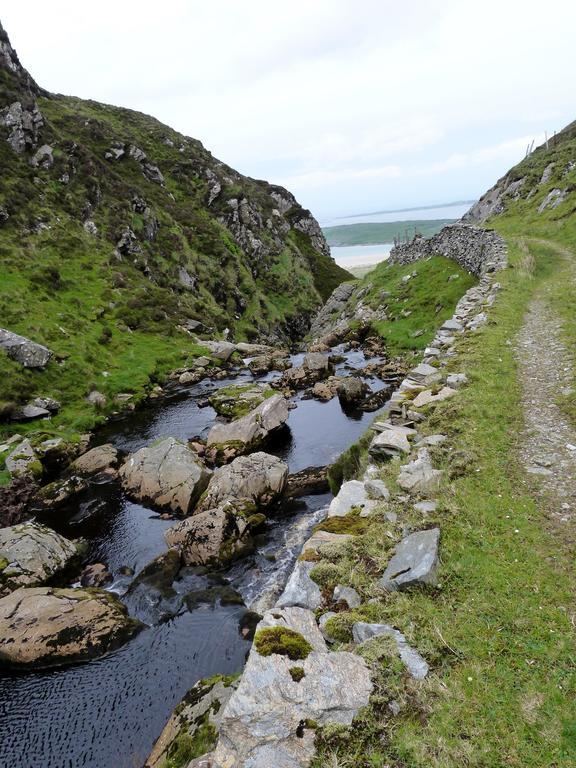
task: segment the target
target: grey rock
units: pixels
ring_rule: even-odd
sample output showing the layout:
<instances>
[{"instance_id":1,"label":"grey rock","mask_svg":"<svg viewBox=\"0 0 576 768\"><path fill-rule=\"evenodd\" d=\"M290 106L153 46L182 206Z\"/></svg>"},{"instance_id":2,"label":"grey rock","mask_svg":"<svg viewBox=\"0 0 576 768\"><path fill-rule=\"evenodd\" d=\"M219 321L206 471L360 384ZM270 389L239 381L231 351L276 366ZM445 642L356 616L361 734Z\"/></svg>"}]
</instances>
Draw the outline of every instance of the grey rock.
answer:
<instances>
[{"instance_id":1,"label":"grey rock","mask_svg":"<svg viewBox=\"0 0 576 768\"><path fill-rule=\"evenodd\" d=\"M333 602L340 602L342 601L346 603L350 609L352 609L360 606L362 602L362 599L356 590L350 587L338 584L334 589L333 596Z\"/></svg>"},{"instance_id":2,"label":"grey rock","mask_svg":"<svg viewBox=\"0 0 576 768\"><path fill-rule=\"evenodd\" d=\"M139 500L148 502L160 508L168 508L175 512L187 515L191 513L197 500L205 489L211 476L210 471L203 465L198 456L185 445L174 438L169 437L143 448L131 455L121 468L119 473L123 486L128 493Z\"/></svg>"},{"instance_id":3,"label":"grey rock","mask_svg":"<svg viewBox=\"0 0 576 768\"><path fill-rule=\"evenodd\" d=\"M435 586L437 583L438 547L439 549L440 531L437 527L429 530L420 531L410 534L399 543L394 554L389 562L384 574L379 583L389 591L405 589L416 584L425 584Z\"/></svg>"},{"instance_id":4,"label":"grey rock","mask_svg":"<svg viewBox=\"0 0 576 768\"><path fill-rule=\"evenodd\" d=\"M323 600L319 586L311 579L309 575L315 564L314 562L304 561L297 560L291 575L283 592L276 604L277 608L285 608L293 606L314 610L322 606Z\"/></svg>"},{"instance_id":5,"label":"grey rock","mask_svg":"<svg viewBox=\"0 0 576 768\"><path fill-rule=\"evenodd\" d=\"M420 680L424 679L427 675L429 671L429 666L422 656L408 644L404 635L390 625L386 624L371 624L362 622L358 622L353 625L353 638L355 643L360 644L365 642L373 637L380 636L390 636L395 642L399 656L413 678Z\"/></svg>"},{"instance_id":6,"label":"grey rock","mask_svg":"<svg viewBox=\"0 0 576 768\"><path fill-rule=\"evenodd\" d=\"M341 401L346 404L353 404L359 402L363 398L367 388L363 381L358 377L352 376L350 377L346 377L339 382L337 389L338 396Z\"/></svg>"},{"instance_id":7,"label":"grey rock","mask_svg":"<svg viewBox=\"0 0 576 768\"><path fill-rule=\"evenodd\" d=\"M39 408L45 409L52 413L56 413L61 409L61 404L56 400L52 398L48 397L38 397L31 401L30 405Z\"/></svg>"},{"instance_id":8,"label":"grey rock","mask_svg":"<svg viewBox=\"0 0 576 768\"><path fill-rule=\"evenodd\" d=\"M328 643L332 643L336 642L336 638L331 636L326 626L328 622L331 618L336 617L338 614L332 611L328 611L320 616L318 620L318 625L323 637Z\"/></svg>"},{"instance_id":9,"label":"grey rock","mask_svg":"<svg viewBox=\"0 0 576 768\"><path fill-rule=\"evenodd\" d=\"M321 353L307 353L304 358L303 367L310 371L317 372L328 372L329 368L329 358Z\"/></svg>"},{"instance_id":10,"label":"grey rock","mask_svg":"<svg viewBox=\"0 0 576 768\"><path fill-rule=\"evenodd\" d=\"M390 497L390 493L383 480L377 479L369 479L363 481L368 498L374 500L385 500Z\"/></svg>"},{"instance_id":11,"label":"grey rock","mask_svg":"<svg viewBox=\"0 0 576 768\"><path fill-rule=\"evenodd\" d=\"M11 415L11 420L17 422L31 421L36 419L50 417L52 413L47 409L29 404L16 408Z\"/></svg>"},{"instance_id":12,"label":"grey rock","mask_svg":"<svg viewBox=\"0 0 576 768\"><path fill-rule=\"evenodd\" d=\"M51 529L34 522L29 522L0 529L0 562L7 562L6 566L0 570L0 588L5 592L25 586L35 586L43 583L67 566L77 553L76 546L70 541Z\"/></svg>"},{"instance_id":13,"label":"grey rock","mask_svg":"<svg viewBox=\"0 0 576 768\"><path fill-rule=\"evenodd\" d=\"M363 660L358 655L347 653L329 653L311 612L296 608L266 614L258 629L269 626L286 626L301 633L315 648L306 659L293 662L286 657L275 654L267 657L260 656L254 647L251 651L239 686L228 702L222 715L219 741L214 754L215 765L230 768L301 768L308 766L314 754L314 730L305 729L301 737L296 732L301 721L311 719L321 726L331 723L349 725L359 708L366 705L372 689L369 672ZM294 664L304 668L304 676L300 682L293 681L289 670Z\"/></svg>"},{"instance_id":14,"label":"grey rock","mask_svg":"<svg viewBox=\"0 0 576 768\"><path fill-rule=\"evenodd\" d=\"M437 470L433 469L429 453L426 448L420 448L418 452L417 458L401 468L397 481L401 488L415 495L426 497L432 496L438 491L443 474L441 470Z\"/></svg>"},{"instance_id":15,"label":"grey rock","mask_svg":"<svg viewBox=\"0 0 576 768\"><path fill-rule=\"evenodd\" d=\"M92 390L86 397L87 402L93 405L97 408L102 408L106 406L107 402L106 396L102 393L96 390Z\"/></svg>"},{"instance_id":16,"label":"grey rock","mask_svg":"<svg viewBox=\"0 0 576 768\"><path fill-rule=\"evenodd\" d=\"M30 161L33 166L47 169L51 168L54 162L52 147L48 145L43 145L35 152Z\"/></svg>"},{"instance_id":17,"label":"grey rock","mask_svg":"<svg viewBox=\"0 0 576 768\"><path fill-rule=\"evenodd\" d=\"M16 446L6 458L5 463L6 468L10 473L12 477L26 476L33 473L33 466L38 462L38 458L29 440L24 439L16 445Z\"/></svg>"},{"instance_id":18,"label":"grey rock","mask_svg":"<svg viewBox=\"0 0 576 768\"><path fill-rule=\"evenodd\" d=\"M0 328L0 348L4 349L10 357L18 362L26 368L44 368L51 359L53 352L47 348L15 333Z\"/></svg>"},{"instance_id":19,"label":"grey rock","mask_svg":"<svg viewBox=\"0 0 576 768\"><path fill-rule=\"evenodd\" d=\"M332 500L329 506L328 517L343 516L347 515L353 508L359 508L368 514L375 508L377 502L368 498L366 488L363 482L356 480L352 480L343 483L338 493Z\"/></svg>"},{"instance_id":20,"label":"grey rock","mask_svg":"<svg viewBox=\"0 0 576 768\"><path fill-rule=\"evenodd\" d=\"M288 475L288 468L286 464L276 457L262 452L257 452L247 456L238 457L228 465L216 469L198 507L198 512L218 507L224 500L238 500L249 501L260 507L266 507L284 491Z\"/></svg>"},{"instance_id":21,"label":"grey rock","mask_svg":"<svg viewBox=\"0 0 576 768\"><path fill-rule=\"evenodd\" d=\"M216 423L211 429L208 435L207 446L218 445L223 445L230 442L235 443L238 451L244 452L262 443L266 437L285 423L289 415L287 399L278 394L264 400L261 404L245 416L228 423Z\"/></svg>"},{"instance_id":22,"label":"grey rock","mask_svg":"<svg viewBox=\"0 0 576 768\"><path fill-rule=\"evenodd\" d=\"M203 347L209 350L212 357L213 357L224 362L227 362L236 349L235 345L230 342L220 341L199 341L198 344Z\"/></svg>"},{"instance_id":23,"label":"grey rock","mask_svg":"<svg viewBox=\"0 0 576 768\"><path fill-rule=\"evenodd\" d=\"M381 459L396 456L402 453L410 453L411 448L406 435L403 431L399 430L386 429L382 432L378 433L372 440L368 449L370 456L376 459Z\"/></svg>"},{"instance_id":24,"label":"grey rock","mask_svg":"<svg viewBox=\"0 0 576 768\"><path fill-rule=\"evenodd\" d=\"M418 512L424 514L428 514L436 511L437 507L437 501L425 500L427 501L422 501L414 504L414 509Z\"/></svg>"}]
</instances>

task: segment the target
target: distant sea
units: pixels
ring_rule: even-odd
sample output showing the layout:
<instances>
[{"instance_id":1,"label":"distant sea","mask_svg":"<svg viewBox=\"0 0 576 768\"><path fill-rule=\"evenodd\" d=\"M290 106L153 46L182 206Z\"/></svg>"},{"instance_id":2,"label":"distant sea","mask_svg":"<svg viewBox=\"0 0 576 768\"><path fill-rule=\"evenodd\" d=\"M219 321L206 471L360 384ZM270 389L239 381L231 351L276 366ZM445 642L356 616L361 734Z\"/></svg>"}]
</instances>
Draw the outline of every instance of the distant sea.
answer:
<instances>
[{"instance_id":1,"label":"distant sea","mask_svg":"<svg viewBox=\"0 0 576 768\"><path fill-rule=\"evenodd\" d=\"M321 221L322 227L363 223L393 222L400 221L447 218L458 219L470 208L471 203L461 203L454 205L440 206L433 208L428 207L403 211L375 213L332 218ZM341 266L347 269L360 266L376 264L388 257L393 244L389 243L378 245L360 245L332 247L331 253L336 262Z\"/></svg>"}]
</instances>

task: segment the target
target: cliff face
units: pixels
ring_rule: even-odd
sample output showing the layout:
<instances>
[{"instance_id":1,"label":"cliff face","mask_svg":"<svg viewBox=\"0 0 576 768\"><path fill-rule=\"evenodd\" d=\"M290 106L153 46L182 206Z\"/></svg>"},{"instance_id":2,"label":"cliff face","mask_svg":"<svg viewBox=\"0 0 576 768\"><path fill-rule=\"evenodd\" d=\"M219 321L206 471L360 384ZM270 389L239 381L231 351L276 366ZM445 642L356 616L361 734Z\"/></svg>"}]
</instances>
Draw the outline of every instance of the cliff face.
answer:
<instances>
[{"instance_id":1,"label":"cliff face","mask_svg":"<svg viewBox=\"0 0 576 768\"><path fill-rule=\"evenodd\" d=\"M333 262L318 223L285 189L245 177L212 156L199 141L179 134L151 117L125 109L44 92L23 67L0 25L0 161L3 171L0 180L0 268L4 277L0 308L3 326L46 342L51 341L23 307L25 300L44 303L43 314L49 320L58 308L51 301L55 294L76 289L79 319L95 312L107 321L110 329L164 333L178 325L200 322L207 333L229 328L239 338L276 338L285 340L301 333L314 309L348 274ZM78 272L84 290L77 290Z\"/></svg>"}]
</instances>

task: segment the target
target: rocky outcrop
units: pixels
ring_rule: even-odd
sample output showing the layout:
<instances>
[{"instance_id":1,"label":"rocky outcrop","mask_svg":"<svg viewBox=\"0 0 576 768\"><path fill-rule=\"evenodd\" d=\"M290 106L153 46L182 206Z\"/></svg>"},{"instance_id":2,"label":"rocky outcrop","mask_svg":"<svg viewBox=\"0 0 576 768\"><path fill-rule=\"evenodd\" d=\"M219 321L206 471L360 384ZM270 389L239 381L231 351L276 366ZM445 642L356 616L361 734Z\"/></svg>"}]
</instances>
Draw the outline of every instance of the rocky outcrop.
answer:
<instances>
[{"instance_id":1,"label":"rocky outcrop","mask_svg":"<svg viewBox=\"0 0 576 768\"><path fill-rule=\"evenodd\" d=\"M278 394L264 400L261 404L245 416L228 423L215 423L208 434L207 443L208 449L212 446L224 450L229 447L233 449L236 454L244 453L260 445L273 432L285 423L289 414L287 401L282 395Z\"/></svg>"},{"instance_id":2,"label":"rocky outcrop","mask_svg":"<svg viewBox=\"0 0 576 768\"><path fill-rule=\"evenodd\" d=\"M21 587L35 586L43 583L68 566L77 553L76 545L51 529L34 522L28 522L0 529L0 593L5 593Z\"/></svg>"},{"instance_id":3,"label":"rocky outcrop","mask_svg":"<svg viewBox=\"0 0 576 768\"><path fill-rule=\"evenodd\" d=\"M141 501L149 503L159 508L167 508L178 514L187 515L191 513L196 502L208 484L212 473L203 465L198 456L185 445L174 438L169 437L143 448L130 456L119 472L123 487L131 495Z\"/></svg>"},{"instance_id":4,"label":"rocky outcrop","mask_svg":"<svg viewBox=\"0 0 576 768\"><path fill-rule=\"evenodd\" d=\"M244 501L253 503L258 507L265 507L272 503L285 489L288 473L288 468L286 464L276 457L262 452L257 452L247 456L242 456L237 458L228 465L216 469L203 496L197 508L198 512L215 509L225 501Z\"/></svg>"},{"instance_id":5,"label":"rocky outcrop","mask_svg":"<svg viewBox=\"0 0 576 768\"><path fill-rule=\"evenodd\" d=\"M4 349L9 356L26 368L43 369L48 363L53 355L52 351L46 347L5 329L0 329L0 348Z\"/></svg>"},{"instance_id":6,"label":"rocky outcrop","mask_svg":"<svg viewBox=\"0 0 576 768\"><path fill-rule=\"evenodd\" d=\"M311 721L320 726L331 724L349 725L357 711L367 704L372 685L367 667L360 657L350 653L329 653L311 612L300 608L274 609L266 614L258 626L256 633L274 627L287 628L299 634L313 648L306 657L295 662L286 656L276 653L264 657L253 647L239 685L222 712L219 741L213 756L213 768L272 768L303 768L309 765L314 753L314 730L307 725ZM297 665L302 670L297 683L290 671Z\"/></svg>"},{"instance_id":7,"label":"rocky outcrop","mask_svg":"<svg viewBox=\"0 0 576 768\"><path fill-rule=\"evenodd\" d=\"M15 668L39 668L63 665L95 658L118 647L143 626L139 622L128 617L125 609L118 599L109 593L96 589L62 589L43 587L21 588L0 599L0 666Z\"/></svg>"},{"instance_id":8,"label":"rocky outcrop","mask_svg":"<svg viewBox=\"0 0 576 768\"><path fill-rule=\"evenodd\" d=\"M504 241L495 231L461 223L445 226L435 237L427 238L417 235L410 243L397 245L390 251L389 264L409 264L421 259L436 255L442 255L455 261L472 274L480 276L487 272L492 272L503 267L507 259L507 253Z\"/></svg>"}]
</instances>

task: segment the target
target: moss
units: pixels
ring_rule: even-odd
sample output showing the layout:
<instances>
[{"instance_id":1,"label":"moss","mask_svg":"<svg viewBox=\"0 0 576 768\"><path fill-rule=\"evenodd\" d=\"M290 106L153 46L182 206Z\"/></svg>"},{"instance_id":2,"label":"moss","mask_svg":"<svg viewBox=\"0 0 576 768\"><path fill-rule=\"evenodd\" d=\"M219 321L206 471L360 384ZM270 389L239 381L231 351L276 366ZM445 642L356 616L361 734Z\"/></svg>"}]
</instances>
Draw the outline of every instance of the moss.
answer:
<instances>
[{"instance_id":1,"label":"moss","mask_svg":"<svg viewBox=\"0 0 576 768\"><path fill-rule=\"evenodd\" d=\"M254 642L256 649L261 656L268 656L275 654L286 656L292 660L302 660L306 658L313 649L309 642L299 633L291 629L284 627L272 627L259 630L255 635Z\"/></svg>"},{"instance_id":2,"label":"moss","mask_svg":"<svg viewBox=\"0 0 576 768\"><path fill-rule=\"evenodd\" d=\"M303 668L299 666L289 667L289 673L293 681L297 683L301 681L305 676L305 672Z\"/></svg>"},{"instance_id":3,"label":"moss","mask_svg":"<svg viewBox=\"0 0 576 768\"><path fill-rule=\"evenodd\" d=\"M193 735L185 731L181 731L169 748L165 762L163 764L162 768L183 768L193 759L201 756L212 750L216 743L217 737L217 732L213 724L206 720L198 726Z\"/></svg>"},{"instance_id":4,"label":"moss","mask_svg":"<svg viewBox=\"0 0 576 768\"><path fill-rule=\"evenodd\" d=\"M331 533L356 535L365 533L370 524L369 518L360 517L359 512L351 512L344 516L337 516L328 518L315 526L314 531L326 531Z\"/></svg>"},{"instance_id":5,"label":"moss","mask_svg":"<svg viewBox=\"0 0 576 768\"><path fill-rule=\"evenodd\" d=\"M336 564L324 561L321 561L313 567L310 573L310 578L320 586L325 587L331 587L337 584L341 576L341 572L339 568Z\"/></svg>"},{"instance_id":6,"label":"moss","mask_svg":"<svg viewBox=\"0 0 576 768\"><path fill-rule=\"evenodd\" d=\"M322 559L320 555L312 548L308 548L301 553L298 558L299 561L308 562L317 562Z\"/></svg>"},{"instance_id":7,"label":"moss","mask_svg":"<svg viewBox=\"0 0 576 768\"><path fill-rule=\"evenodd\" d=\"M327 620L325 627L328 636L339 642L346 643L351 642L352 638L352 628L355 620L351 615L344 613L334 616Z\"/></svg>"}]
</instances>

